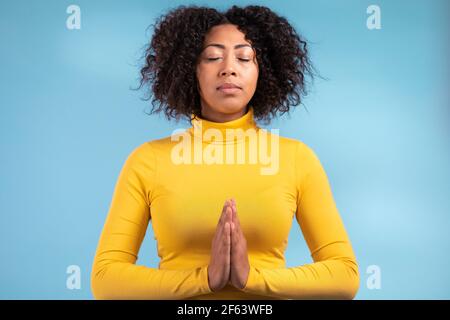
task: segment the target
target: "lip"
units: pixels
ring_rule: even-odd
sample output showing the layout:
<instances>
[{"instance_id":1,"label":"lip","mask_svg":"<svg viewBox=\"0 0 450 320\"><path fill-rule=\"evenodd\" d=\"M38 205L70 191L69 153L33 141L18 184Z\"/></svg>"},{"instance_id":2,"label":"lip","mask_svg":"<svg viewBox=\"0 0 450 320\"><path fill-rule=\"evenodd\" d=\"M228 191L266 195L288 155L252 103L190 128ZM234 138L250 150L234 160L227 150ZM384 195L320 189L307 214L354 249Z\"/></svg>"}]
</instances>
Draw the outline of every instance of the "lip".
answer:
<instances>
[{"instance_id":1,"label":"lip","mask_svg":"<svg viewBox=\"0 0 450 320\"><path fill-rule=\"evenodd\" d=\"M240 87L233 83L224 83L218 87L217 88L218 90L229 89L241 89Z\"/></svg>"},{"instance_id":2,"label":"lip","mask_svg":"<svg viewBox=\"0 0 450 320\"><path fill-rule=\"evenodd\" d=\"M220 92L227 94L232 94L239 93L237 92L241 91L241 89L236 87L227 88L223 88L221 87L217 90Z\"/></svg>"},{"instance_id":3,"label":"lip","mask_svg":"<svg viewBox=\"0 0 450 320\"><path fill-rule=\"evenodd\" d=\"M219 91L226 94L233 94L238 93L241 89L240 87L232 83L225 83L221 85L216 89Z\"/></svg>"}]
</instances>

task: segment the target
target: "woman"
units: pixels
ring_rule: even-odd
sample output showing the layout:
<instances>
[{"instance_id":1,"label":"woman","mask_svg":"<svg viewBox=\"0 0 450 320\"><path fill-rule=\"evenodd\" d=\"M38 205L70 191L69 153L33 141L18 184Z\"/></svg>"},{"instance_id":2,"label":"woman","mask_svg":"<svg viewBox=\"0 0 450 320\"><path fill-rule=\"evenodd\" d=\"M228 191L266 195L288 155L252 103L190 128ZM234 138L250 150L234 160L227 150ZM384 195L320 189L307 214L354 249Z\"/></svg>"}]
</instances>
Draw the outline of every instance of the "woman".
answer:
<instances>
[{"instance_id":1,"label":"woman","mask_svg":"<svg viewBox=\"0 0 450 320\"><path fill-rule=\"evenodd\" d=\"M109 212L97 249L92 269L91 284L94 298L101 299L353 299L359 287L358 267L352 247L334 202L326 174L314 151L301 141L269 133L256 125L256 119L266 120L289 111L291 105L298 105L305 90L305 76L312 74L306 44L284 18L261 6L233 7L223 14L212 8L183 6L169 12L158 24L146 53L146 64L141 71L141 86L153 82L151 89L159 106L151 112L164 112L168 118L190 117L192 127L168 137L147 142L139 146L128 156L118 179ZM315 263L287 268L283 256L294 217L299 224ZM138 252L151 219L161 261L157 269L136 265Z\"/></svg>"}]
</instances>

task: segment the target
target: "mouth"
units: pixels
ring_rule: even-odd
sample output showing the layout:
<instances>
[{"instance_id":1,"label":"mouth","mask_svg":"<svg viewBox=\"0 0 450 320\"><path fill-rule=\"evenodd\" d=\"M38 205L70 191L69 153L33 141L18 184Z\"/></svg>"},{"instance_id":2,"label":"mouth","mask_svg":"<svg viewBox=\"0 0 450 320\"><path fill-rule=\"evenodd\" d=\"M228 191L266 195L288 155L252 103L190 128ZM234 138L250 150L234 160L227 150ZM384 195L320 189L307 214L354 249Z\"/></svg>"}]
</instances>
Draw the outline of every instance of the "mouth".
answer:
<instances>
[{"instance_id":1,"label":"mouth","mask_svg":"<svg viewBox=\"0 0 450 320\"><path fill-rule=\"evenodd\" d=\"M237 87L220 87L216 89L218 90L218 91L225 94L233 94L237 93L241 91L241 88Z\"/></svg>"},{"instance_id":2,"label":"mouth","mask_svg":"<svg viewBox=\"0 0 450 320\"><path fill-rule=\"evenodd\" d=\"M242 90L239 86L233 83L224 83L218 87L217 88L218 91L224 94L235 94Z\"/></svg>"}]
</instances>

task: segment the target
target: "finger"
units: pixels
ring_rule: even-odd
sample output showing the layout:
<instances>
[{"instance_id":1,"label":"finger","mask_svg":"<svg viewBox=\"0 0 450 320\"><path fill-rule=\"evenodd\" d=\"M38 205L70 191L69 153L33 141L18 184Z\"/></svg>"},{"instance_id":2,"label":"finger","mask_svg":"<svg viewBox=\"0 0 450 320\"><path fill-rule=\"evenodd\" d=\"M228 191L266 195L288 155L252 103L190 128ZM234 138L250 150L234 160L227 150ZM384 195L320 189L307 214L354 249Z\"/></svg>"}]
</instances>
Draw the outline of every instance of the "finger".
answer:
<instances>
[{"instance_id":1,"label":"finger","mask_svg":"<svg viewBox=\"0 0 450 320\"><path fill-rule=\"evenodd\" d=\"M231 242L233 247L233 244L236 244L238 240L236 226L234 223L231 223Z\"/></svg>"},{"instance_id":2,"label":"finger","mask_svg":"<svg viewBox=\"0 0 450 320\"><path fill-rule=\"evenodd\" d=\"M226 221L224 228L224 238L225 236L224 243L228 246L229 246L231 241L230 238L230 232L231 234L230 228L230 224L227 222Z\"/></svg>"},{"instance_id":3,"label":"finger","mask_svg":"<svg viewBox=\"0 0 450 320\"><path fill-rule=\"evenodd\" d=\"M239 238L242 232L241 232L240 228L240 224L237 213L236 202L234 198L231 199L232 217L232 221L234 224L234 230L233 230L237 237L237 239Z\"/></svg>"},{"instance_id":4,"label":"finger","mask_svg":"<svg viewBox=\"0 0 450 320\"><path fill-rule=\"evenodd\" d=\"M231 203L232 214L232 218L233 222L237 223L235 221L237 218L237 208L235 203Z\"/></svg>"},{"instance_id":5,"label":"finger","mask_svg":"<svg viewBox=\"0 0 450 320\"><path fill-rule=\"evenodd\" d=\"M225 219L226 210L229 205L229 201L227 200L226 200L222 209L222 212L219 220L219 224L223 224Z\"/></svg>"},{"instance_id":6,"label":"finger","mask_svg":"<svg viewBox=\"0 0 450 320\"><path fill-rule=\"evenodd\" d=\"M237 211L236 208L236 202L234 198L232 198L231 201L231 206L235 209L233 210Z\"/></svg>"},{"instance_id":7,"label":"finger","mask_svg":"<svg viewBox=\"0 0 450 320\"><path fill-rule=\"evenodd\" d=\"M231 234L231 229L230 222L225 219L224 219L222 224L218 225L217 227L216 236L218 240L218 245L222 248L226 247L227 244L231 242L230 238ZM226 217L226 211L225 213L224 217L225 215Z\"/></svg>"},{"instance_id":8,"label":"finger","mask_svg":"<svg viewBox=\"0 0 450 320\"><path fill-rule=\"evenodd\" d=\"M223 210L222 208L222 213L220 217L219 222L216 229L218 229L218 237L222 235L226 220L227 210L227 209L229 206L228 200L227 200L224 205Z\"/></svg>"},{"instance_id":9,"label":"finger","mask_svg":"<svg viewBox=\"0 0 450 320\"><path fill-rule=\"evenodd\" d=\"M226 200L223 207L222 211L222 215L224 215L226 211L227 207L229 207L230 204L228 200Z\"/></svg>"},{"instance_id":10,"label":"finger","mask_svg":"<svg viewBox=\"0 0 450 320\"><path fill-rule=\"evenodd\" d=\"M227 227L225 223L220 233L220 237L218 237L218 240L216 244L216 251L217 249L220 254L227 251L227 237L226 232L227 234Z\"/></svg>"},{"instance_id":11,"label":"finger","mask_svg":"<svg viewBox=\"0 0 450 320\"><path fill-rule=\"evenodd\" d=\"M244 235L241 227L240 220L236 212L235 220L233 222L235 223L235 227L236 233L238 237L244 237Z\"/></svg>"},{"instance_id":12,"label":"finger","mask_svg":"<svg viewBox=\"0 0 450 320\"><path fill-rule=\"evenodd\" d=\"M230 209L231 211L230 207L226 206L225 211L222 218L221 219L221 223L217 226L218 232L218 237L220 240L223 236L225 232L225 227L226 223L230 224L231 221L230 220L228 217L230 214L231 216ZM227 227L230 228L230 226Z\"/></svg>"},{"instance_id":13,"label":"finger","mask_svg":"<svg viewBox=\"0 0 450 320\"><path fill-rule=\"evenodd\" d=\"M226 222L231 223L232 221L232 209L229 205L229 207L227 207L226 211L225 220Z\"/></svg>"},{"instance_id":14,"label":"finger","mask_svg":"<svg viewBox=\"0 0 450 320\"><path fill-rule=\"evenodd\" d=\"M234 222L236 218L236 207L234 204L231 206L232 210L232 221Z\"/></svg>"},{"instance_id":15,"label":"finger","mask_svg":"<svg viewBox=\"0 0 450 320\"><path fill-rule=\"evenodd\" d=\"M224 231L223 225L219 223L216 228L215 234L214 237L213 242L216 242L219 238L219 240L222 239L222 238Z\"/></svg>"},{"instance_id":16,"label":"finger","mask_svg":"<svg viewBox=\"0 0 450 320\"><path fill-rule=\"evenodd\" d=\"M225 254L229 257L231 254L231 227L229 223L226 223L225 226L225 231L224 250Z\"/></svg>"},{"instance_id":17,"label":"finger","mask_svg":"<svg viewBox=\"0 0 450 320\"><path fill-rule=\"evenodd\" d=\"M236 223L236 227L239 228L240 228L240 222L237 211L236 207L234 208L235 214L234 219L235 221L234 222Z\"/></svg>"}]
</instances>

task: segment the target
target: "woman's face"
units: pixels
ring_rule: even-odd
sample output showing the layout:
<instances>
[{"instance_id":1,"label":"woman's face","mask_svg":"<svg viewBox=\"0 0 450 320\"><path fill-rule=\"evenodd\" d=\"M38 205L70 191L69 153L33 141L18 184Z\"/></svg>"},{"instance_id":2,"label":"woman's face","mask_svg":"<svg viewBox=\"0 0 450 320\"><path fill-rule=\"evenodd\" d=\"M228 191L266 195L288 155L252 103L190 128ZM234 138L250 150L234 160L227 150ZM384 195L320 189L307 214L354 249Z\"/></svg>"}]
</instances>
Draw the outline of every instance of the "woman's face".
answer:
<instances>
[{"instance_id":1,"label":"woman's face","mask_svg":"<svg viewBox=\"0 0 450 320\"><path fill-rule=\"evenodd\" d=\"M205 37L202 53L200 55L196 70L196 74L198 81L201 100L202 116L210 121L222 122L234 120L245 114L247 105L251 99L255 92L259 73L256 57L256 53L249 42L246 41L243 33L238 30L237 26L229 24L212 27ZM220 89L218 88L225 83L231 83L239 87L234 89Z\"/></svg>"}]
</instances>

